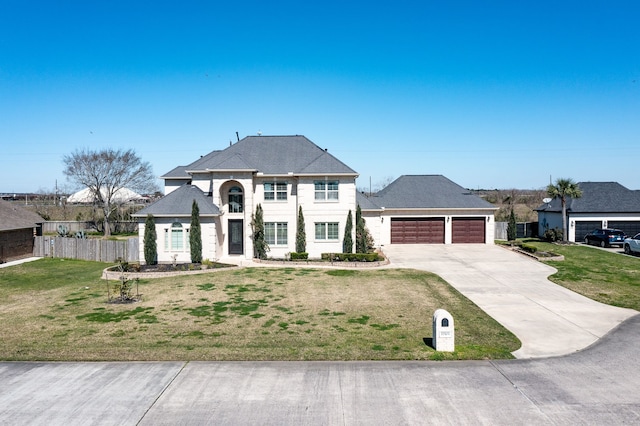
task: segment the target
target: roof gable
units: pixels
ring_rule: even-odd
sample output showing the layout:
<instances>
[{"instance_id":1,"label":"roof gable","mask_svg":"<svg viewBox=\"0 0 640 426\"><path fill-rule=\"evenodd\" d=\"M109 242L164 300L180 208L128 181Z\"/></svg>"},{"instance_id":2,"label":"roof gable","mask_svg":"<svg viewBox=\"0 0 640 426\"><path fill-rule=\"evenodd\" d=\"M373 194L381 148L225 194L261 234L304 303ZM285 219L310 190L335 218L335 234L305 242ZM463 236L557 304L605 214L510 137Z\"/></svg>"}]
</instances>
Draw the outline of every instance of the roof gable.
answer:
<instances>
[{"instance_id":1,"label":"roof gable","mask_svg":"<svg viewBox=\"0 0 640 426\"><path fill-rule=\"evenodd\" d=\"M145 217L149 214L160 217L163 216L191 216L192 204L194 199L198 205L200 216L219 216L221 213L218 207L213 204L212 198L204 194L198 187L186 184L179 187L154 203L146 207L133 215L135 217Z\"/></svg>"},{"instance_id":2,"label":"roof gable","mask_svg":"<svg viewBox=\"0 0 640 426\"><path fill-rule=\"evenodd\" d=\"M441 175L403 175L390 184L370 200L381 207L390 208L457 209L496 209L495 206Z\"/></svg>"}]
</instances>

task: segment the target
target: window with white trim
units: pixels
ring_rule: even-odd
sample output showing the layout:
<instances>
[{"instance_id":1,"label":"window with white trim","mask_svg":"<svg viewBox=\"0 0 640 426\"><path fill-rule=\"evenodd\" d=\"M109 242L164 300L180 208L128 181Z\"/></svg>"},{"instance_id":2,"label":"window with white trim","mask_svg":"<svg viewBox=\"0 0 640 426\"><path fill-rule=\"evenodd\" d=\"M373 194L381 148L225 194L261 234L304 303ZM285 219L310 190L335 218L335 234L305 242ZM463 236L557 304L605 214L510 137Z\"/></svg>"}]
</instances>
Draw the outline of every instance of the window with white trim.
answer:
<instances>
[{"instance_id":1,"label":"window with white trim","mask_svg":"<svg viewBox=\"0 0 640 426\"><path fill-rule=\"evenodd\" d=\"M189 229L186 229L186 233L181 223L175 221L171 226L171 228L165 228L164 243L165 251L184 251L185 247L185 236L186 234L188 239L188 235Z\"/></svg>"},{"instance_id":2,"label":"window with white trim","mask_svg":"<svg viewBox=\"0 0 640 426\"><path fill-rule=\"evenodd\" d=\"M315 193L315 201L338 201L338 193L339 181L314 181Z\"/></svg>"},{"instance_id":3,"label":"window with white trim","mask_svg":"<svg viewBox=\"0 0 640 426\"><path fill-rule=\"evenodd\" d=\"M327 223L315 223L315 240L339 240L339 224L336 222L329 222Z\"/></svg>"},{"instance_id":4,"label":"window with white trim","mask_svg":"<svg viewBox=\"0 0 640 426\"><path fill-rule=\"evenodd\" d=\"M265 201L287 201L287 182L264 182L264 197Z\"/></svg>"},{"instance_id":5,"label":"window with white trim","mask_svg":"<svg viewBox=\"0 0 640 426\"><path fill-rule=\"evenodd\" d=\"M265 222L265 242L270 245L288 245L288 224L281 222Z\"/></svg>"}]
</instances>

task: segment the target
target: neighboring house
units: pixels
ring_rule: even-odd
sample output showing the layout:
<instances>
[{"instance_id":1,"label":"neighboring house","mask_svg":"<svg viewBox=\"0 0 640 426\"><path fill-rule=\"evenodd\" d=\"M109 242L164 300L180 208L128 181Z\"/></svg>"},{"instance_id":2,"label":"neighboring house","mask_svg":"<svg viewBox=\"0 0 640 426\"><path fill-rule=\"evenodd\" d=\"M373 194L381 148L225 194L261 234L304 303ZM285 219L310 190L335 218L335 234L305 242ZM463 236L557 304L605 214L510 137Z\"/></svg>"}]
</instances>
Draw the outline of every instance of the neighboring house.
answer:
<instances>
[{"instance_id":1,"label":"neighboring house","mask_svg":"<svg viewBox=\"0 0 640 426\"><path fill-rule=\"evenodd\" d=\"M582 197L574 199L568 197L566 201L567 217L568 241L577 242L582 242L586 234L598 228L615 228L620 229L628 235L634 235L640 231L640 191L630 190L616 182L582 182L577 184L582 191ZM546 230L555 228L562 229L562 212L560 199L556 197L551 202L543 204L537 208L539 227L539 235L543 235Z\"/></svg>"},{"instance_id":2,"label":"neighboring house","mask_svg":"<svg viewBox=\"0 0 640 426\"><path fill-rule=\"evenodd\" d=\"M199 203L201 221L204 259L253 258L252 221L257 205L262 205L266 240L270 248L268 257L283 258L295 250L296 231L298 212L301 206L305 221L306 249L310 258L319 258L322 253L341 252L348 211L354 216L359 203L368 227L378 246L391 243L447 243L466 242L493 243L493 215L496 208L442 176L403 176L377 195L369 198L357 193L355 183L357 172L303 136L249 136L223 150L214 151L185 166L176 167L161 177L165 182L165 197L133 215L139 221L140 259L144 259L144 221L148 214L154 215L158 240L158 262L190 262L189 237L191 206L194 199Z\"/></svg>"},{"instance_id":3,"label":"neighboring house","mask_svg":"<svg viewBox=\"0 0 640 426\"><path fill-rule=\"evenodd\" d=\"M358 200L370 231L378 245L419 243L440 244L474 243L493 244L495 223L494 218L496 207L441 175L404 175L395 180L385 188L370 198L360 194Z\"/></svg>"},{"instance_id":4,"label":"neighboring house","mask_svg":"<svg viewBox=\"0 0 640 426\"><path fill-rule=\"evenodd\" d=\"M34 248L34 235L41 235L41 229L44 219L37 214L10 202L0 200L0 263L15 259L32 256Z\"/></svg>"}]
</instances>

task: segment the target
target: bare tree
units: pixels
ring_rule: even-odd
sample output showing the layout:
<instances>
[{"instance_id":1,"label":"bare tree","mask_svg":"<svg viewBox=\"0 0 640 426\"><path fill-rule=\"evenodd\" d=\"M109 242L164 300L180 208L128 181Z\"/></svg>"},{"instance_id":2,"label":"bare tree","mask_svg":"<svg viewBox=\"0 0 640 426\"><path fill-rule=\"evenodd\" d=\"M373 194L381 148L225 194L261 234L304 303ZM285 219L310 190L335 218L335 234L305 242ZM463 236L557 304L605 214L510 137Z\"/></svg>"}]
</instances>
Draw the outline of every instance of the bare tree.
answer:
<instances>
[{"instance_id":1,"label":"bare tree","mask_svg":"<svg viewBox=\"0 0 640 426\"><path fill-rule=\"evenodd\" d=\"M151 165L147 162L143 162L132 150L122 150L106 149L99 151L83 149L64 156L62 161L65 165L64 173L72 182L90 189L93 194L96 203L101 208L104 215L104 235L108 237L111 233L109 222L110 215L117 209L118 205L114 197L119 190L127 188L143 193L153 192L157 189Z\"/></svg>"}]
</instances>

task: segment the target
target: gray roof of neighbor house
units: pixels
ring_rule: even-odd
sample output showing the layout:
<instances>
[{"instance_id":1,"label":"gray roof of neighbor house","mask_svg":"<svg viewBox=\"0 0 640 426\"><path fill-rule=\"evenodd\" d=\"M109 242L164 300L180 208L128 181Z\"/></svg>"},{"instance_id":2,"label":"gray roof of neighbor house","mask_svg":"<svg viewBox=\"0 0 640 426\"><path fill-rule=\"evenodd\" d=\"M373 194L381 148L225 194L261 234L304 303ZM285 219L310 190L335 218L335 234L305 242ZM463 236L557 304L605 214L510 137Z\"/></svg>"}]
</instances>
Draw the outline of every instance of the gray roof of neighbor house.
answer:
<instances>
[{"instance_id":1,"label":"gray roof of neighbor house","mask_svg":"<svg viewBox=\"0 0 640 426\"><path fill-rule=\"evenodd\" d=\"M497 207L475 195L469 190L464 188L441 175L403 175L373 196L368 198L369 201L381 207L387 208L434 209L479 209L496 210Z\"/></svg>"},{"instance_id":2,"label":"gray roof of neighbor house","mask_svg":"<svg viewBox=\"0 0 640 426\"><path fill-rule=\"evenodd\" d=\"M37 224L45 222L45 220L37 214L8 201L0 200L0 231L6 231L19 229L32 228L36 227Z\"/></svg>"},{"instance_id":3,"label":"gray roof of neighbor house","mask_svg":"<svg viewBox=\"0 0 640 426\"><path fill-rule=\"evenodd\" d=\"M145 217L150 214L156 217L169 216L191 216L193 199L197 202L199 210L200 216L219 216L221 213L217 206L213 204L212 198L203 193L198 187L186 184L176 189L157 201L134 214L131 216L138 217Z\"/></svg>"},{"instance_id":4,"label":"gray roof of neighbor house","mask_svg":"<svg viewBox=\"0 0 640 426\"><path fill-rule=\"evenodd\" d=\"M616 182L581 182L577 184L582 191L582 197L574 199L569 196L566 200L567 211L575 213L640 213L640 191L629 189ZM550 203L541 205L535 210L541 212L561 212L561 202L560 198L556 197Z\"/></svg>"},{"instance_id":5,"label":"gray roof of neighbor house","mask_svg":"<svg viewBox=\"0 0 640 426\"><path fill-rule=\"evenodd\" d=\"M314 174L337 175L358 175L355 171L305 137L296 135L297 136L249 136L221 151L214 151L204 156L185 167L186 172L194 173L221 170L225 171L238 170L261 172L265 174L285 174L292 173L297 175Z\"/></svg>"}]
</instances>

